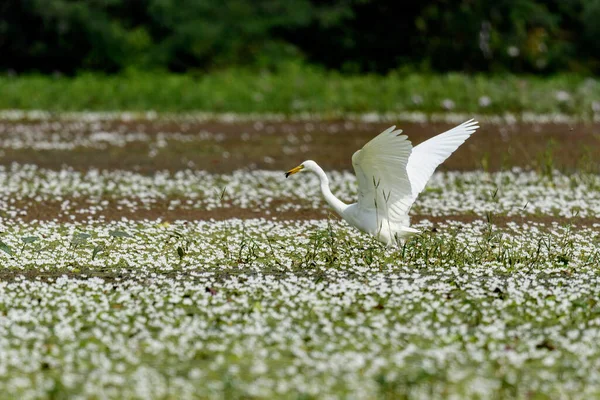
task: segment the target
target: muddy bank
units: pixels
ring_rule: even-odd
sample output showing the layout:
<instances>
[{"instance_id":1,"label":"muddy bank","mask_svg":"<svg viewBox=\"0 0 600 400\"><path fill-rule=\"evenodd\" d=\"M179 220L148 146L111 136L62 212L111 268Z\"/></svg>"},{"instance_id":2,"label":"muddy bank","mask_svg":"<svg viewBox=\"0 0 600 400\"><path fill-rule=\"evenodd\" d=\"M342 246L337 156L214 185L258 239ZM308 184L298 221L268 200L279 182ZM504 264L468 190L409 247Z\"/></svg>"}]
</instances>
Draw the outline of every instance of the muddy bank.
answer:
<instances>
[{"instance_id":1,"label":"muddy bank","mask_svg":"<svg viewBox=\"0 0 600 400\"><path fill-rule=\"evenodd\" d=\"M306 159L314 159L326 169L350 170L352 153L392 123L372 123L352 121L236 122L147 121L64 122L66 121L0 121L0 140L4 141L0 155L0 164L31 163L43 167L57 169L65 165L84 170L89 168L134 170L146 173L162 170L198 169L221 173L246 168L253 169L286 170ZM452 170L486 169L493 171L519 166L541 170L551 168L570 170L600 171L600 164L595 159L600 149L600 124L516 123L512 124L483 124L477 133L443 164L441 169ZM398 120L397 124L415 145L454 126L447 123L406 123Z\"/></svg>"}]
</instances>

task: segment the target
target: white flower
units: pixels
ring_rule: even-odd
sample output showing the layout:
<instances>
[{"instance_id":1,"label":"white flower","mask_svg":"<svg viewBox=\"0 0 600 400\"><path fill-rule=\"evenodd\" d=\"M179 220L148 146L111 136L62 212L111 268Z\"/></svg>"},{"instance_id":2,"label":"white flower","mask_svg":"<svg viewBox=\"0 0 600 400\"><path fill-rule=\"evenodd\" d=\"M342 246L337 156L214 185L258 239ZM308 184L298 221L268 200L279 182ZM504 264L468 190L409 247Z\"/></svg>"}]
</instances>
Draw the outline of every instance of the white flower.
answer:
<instances>
[{"instance_id":1,"label":"white flower","mask_svg":"<svg viewBox=\"0 0 600 400\"><path fill-rule=\"evenodd\" d=\"M515 46L509 46L507 49L507 53L509 56L514 58L515 57L519 56L520 52L519 48Z\"/></svg>"},{"instance_id":2,"label":"white flower","mask_svg":"<svg viewBox=\"0 0 600 400\"><path fill-rule=\"evenodd\" d=\"M483 95L485 96L481 96L478 101L480 107L487 107L492 104L490 103L492 102L490 98L490 97Z\"/></svg>"},{"instance_id":3,"label":"white flower","mask_svg":"<svg viewBox=\"0 0 600 400\"><path fill-rule=\"evenodd\" d=\"M455 108L455 102L450 99L444 99L441 104L444 109L447 110L451 110Z\"/></svg>"},{"instance_id":4,"label":"white flower","mask_svg":"<svg viewBox=\"0 0 600 400\"><path fill-rule=\"evenodd\" d=\"M555 97L557 101L562 102L566 102L570 100L571 99L571 95L567 92L563 90L560 90L555 92Z\"/></svg>"}]
</instances>

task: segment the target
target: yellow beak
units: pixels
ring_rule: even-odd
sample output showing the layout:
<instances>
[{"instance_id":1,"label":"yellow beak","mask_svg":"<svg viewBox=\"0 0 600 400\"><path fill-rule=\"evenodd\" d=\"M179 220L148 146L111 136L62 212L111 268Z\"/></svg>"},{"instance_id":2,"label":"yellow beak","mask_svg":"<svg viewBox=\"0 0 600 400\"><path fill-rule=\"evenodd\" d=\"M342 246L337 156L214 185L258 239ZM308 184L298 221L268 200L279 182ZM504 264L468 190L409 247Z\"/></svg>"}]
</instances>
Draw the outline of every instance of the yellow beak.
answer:
<instances>
[{"instance_id":1,"label":"yellow beak","mask_svg":"<svg viewBox=\"0 0 600 400\"><path fill-rule=\"evenodd\" d=\"M294 174L301 171L304 167L303 165L300 165L290 170L285 173L286 178L293 174Z\"/></svg>"}]
</instances>

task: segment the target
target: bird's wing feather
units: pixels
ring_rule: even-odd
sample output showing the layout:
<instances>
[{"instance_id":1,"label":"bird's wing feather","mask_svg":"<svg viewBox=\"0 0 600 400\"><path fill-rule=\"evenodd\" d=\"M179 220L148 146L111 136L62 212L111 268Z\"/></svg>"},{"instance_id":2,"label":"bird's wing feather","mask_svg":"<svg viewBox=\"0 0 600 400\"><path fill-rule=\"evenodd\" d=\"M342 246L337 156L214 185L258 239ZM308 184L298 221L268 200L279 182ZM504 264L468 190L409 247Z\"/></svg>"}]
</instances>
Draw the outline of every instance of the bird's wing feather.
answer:
<instances>
[{"instance_id":1,"label":"bird's wing feather","mask_svg":"<svg viewBox=\"0 0 600 400\"><path fill-rule=\"evenodd\" d=\"M477 121L472 119L466 122L432 138L414 147L407 164L407 171L412 190L412 200L409 208L417 197L421 192L437 167L442 163L479 128Z\"/></svg>"},{"instance_id":2,"label":"bird's wing feather","mask_svg":"<svg viewBox=\"0 0 600 400\"><path fill-rule=\"evenodd\" d=\"M352 156L352 162L358 182L359 192L358 207L363 210L376 210L381 217L386 216L391 220L404 220L406 214L404 211L410 207L412 194L411 186L407 170L407 165L412 149L412 145L406 135L401 135L402 130L396 130L394 125L374 138Z\"/></svg>"}]
</instances>

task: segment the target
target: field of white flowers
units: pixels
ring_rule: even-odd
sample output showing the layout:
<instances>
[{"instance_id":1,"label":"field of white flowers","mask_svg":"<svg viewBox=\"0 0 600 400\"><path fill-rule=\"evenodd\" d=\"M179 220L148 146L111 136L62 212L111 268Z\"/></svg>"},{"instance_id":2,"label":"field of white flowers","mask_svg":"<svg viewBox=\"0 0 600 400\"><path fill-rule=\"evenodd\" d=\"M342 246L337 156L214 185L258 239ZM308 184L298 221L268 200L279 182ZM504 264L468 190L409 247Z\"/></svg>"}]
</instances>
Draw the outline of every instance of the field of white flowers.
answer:
<instances>
[{"instance_id":1,"label":"field of white flowers","mask_svg":"<svg viewBox=\"0 0 600 400\"><path fill-rule=\"evenodd\" d=\"M82 219L103 218L113 210L127 211L134 217L137 210L150 210L158 204L162 205L176 217L178 211L194 210L213 211L216 217L220 209L240 209L276 217L280 213L289 211L312 210L323 217L330 213L321 196L317 177L307 173L296 179L286 179L281 171L252 170L248 171L239 170L224 174L213 174L205 171L185 170L173 172L159 171L150 175L122 170L111 171L92 169L82 172L66 168L55 170L39 168L34 165L13 165L6 167L0 166L0 213L13 218L25 217L31 219L36 217L36 210L56 203L58 218ZM580 218L597 219L600 215L600 175L582 174L563 174L555 171L550 177L516 168L510 171L490 173L480 171L464 172L436 172L429 182L427 188L413 208L413 215L440 217L451 215L483 216L487 215ZM354 202L357 197L357 184L353 172L329 171L332 191L346 202Z\"/></svg>"},{"instance_id":2,"label":"field of white flowers","mask_svg":"<svg viewBox=\"0 0 600 400\"><path fill-rule=\"evenodd\" d=\"M0 397L13 398L380 398L594 398L600 396L600 175L587 172L512 168L504 171L447 171L437 173L413 208L413 223L422 233L399 248L387 249L329 214L318 192L315 178L309 174L286 180L281 170L247 169L216 173L192 168L170 171L140 172L136 170L37 166L36 160L63 143L62 151L77 152L81 146L108 153L128 140L147 140L123 126L122 136L91 130L72 143L46 130L31 132L24 123L0 124L5 151L32 151L29 163L0 162ZM331 170L332 191L348 202L356 197L355 178L349 171ZM222 132L197 131L181 139L191 147L228 138ZM77 128L57 120L44 121L55 132Z\"/></svg>"}]
</instances>

